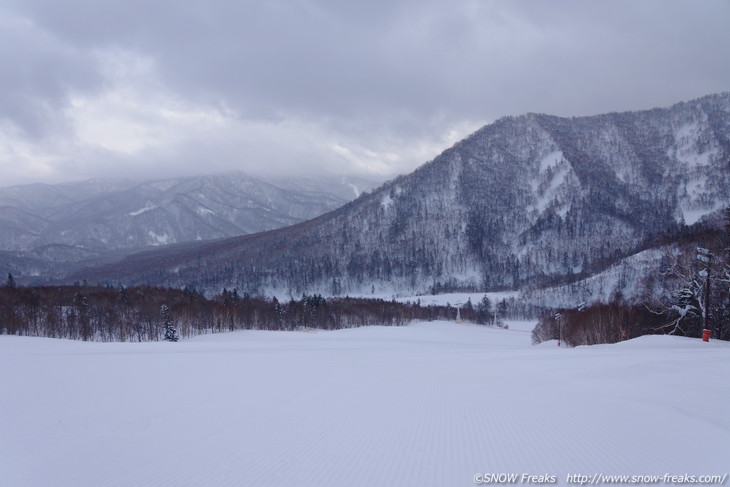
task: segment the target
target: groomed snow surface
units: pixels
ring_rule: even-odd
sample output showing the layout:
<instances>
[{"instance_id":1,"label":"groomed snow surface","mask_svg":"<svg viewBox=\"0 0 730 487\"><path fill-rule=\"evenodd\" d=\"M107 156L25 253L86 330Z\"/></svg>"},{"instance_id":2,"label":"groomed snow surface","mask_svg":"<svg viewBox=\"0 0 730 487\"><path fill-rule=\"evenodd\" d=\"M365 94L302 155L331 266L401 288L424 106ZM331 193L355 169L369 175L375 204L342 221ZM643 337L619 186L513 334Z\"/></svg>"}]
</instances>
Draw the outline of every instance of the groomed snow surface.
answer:
<instances>
[{"instance_id":1,"label":"groomed snow surface","mask_svg":"<svg viewBox=\"0 0 730 487\"><path fill-rule=\"evenodd\" d=\"M644 337L620 344L567 349L552 342L532 347L529 332L517 324L508 330L439 321L402 327L373 327L327 332L277 332L247 331L205 336L178 343L90 343L0 335L0 486L76 487L131 486L472 486L475 474L553 474L558 484L567 485L567 474L646 475L723 475L730 470L730 345L723 342L662 336Z\"/></svg>"}]
</instances>

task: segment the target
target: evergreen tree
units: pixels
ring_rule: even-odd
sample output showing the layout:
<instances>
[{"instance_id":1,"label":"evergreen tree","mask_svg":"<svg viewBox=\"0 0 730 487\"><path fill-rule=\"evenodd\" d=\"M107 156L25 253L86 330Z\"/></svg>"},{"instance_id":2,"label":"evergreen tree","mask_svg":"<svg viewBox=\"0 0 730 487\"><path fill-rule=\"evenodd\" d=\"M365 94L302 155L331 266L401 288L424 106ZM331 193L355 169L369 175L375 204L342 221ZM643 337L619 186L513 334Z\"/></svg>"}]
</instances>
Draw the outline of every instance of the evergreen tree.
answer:
<instances>
[{"instance_id":1,"label":"evergreen tree","mask_svg":"<svg viewBox=\"0 0 730 487\"><path fill-rule=\"evenodd\" d=\"M485 295L482 299L477 306L477 324L492 324L494 316L492 304L490 299Z\"/></svg>"},{"instance_id":2,"label":"evergreen tree","mask_svg":"<svg viewBox=\"0 0 730 487\"><path fill-rule=\"evenodd\" d=\"M16 282L12 274L13 273L8 273L8 276L6 286L11 289L15 289L17 286Z\"/></svg>"},{"instance_id":3,"label":"evergreen tree","mask_svg":"<svg viewBox=\"0 0 730 487\"><path fill-rule=\"evenodd\" d=\"M165 333L164 338L166 341L177 342L179 338L177 330L172 320L169 308L165 303L160 308L160 313L164 328L165 328Z\"/></svg>"},{"instance_id":4,"label":"evergreen tree","mask_svg":"<svg viewBox=\"0 0 730 487\"><path fill-rule=\"evenodd\" d=\"M504 319L507 317L508 311L508 304L506 300L507 299L502 299L497 305L497 314L499 318Z\"/></svg>"}]
</instances>

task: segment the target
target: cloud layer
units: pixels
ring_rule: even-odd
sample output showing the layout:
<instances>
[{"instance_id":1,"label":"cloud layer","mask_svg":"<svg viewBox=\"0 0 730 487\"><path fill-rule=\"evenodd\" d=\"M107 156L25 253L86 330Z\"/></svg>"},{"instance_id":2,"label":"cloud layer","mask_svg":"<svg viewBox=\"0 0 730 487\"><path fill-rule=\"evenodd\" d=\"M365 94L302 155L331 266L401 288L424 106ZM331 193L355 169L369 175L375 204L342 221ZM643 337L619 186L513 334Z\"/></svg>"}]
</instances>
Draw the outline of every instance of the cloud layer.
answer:
<instances>
[{"instance_id":1,"label":"cloud layer","mask_svg":"<svg viewBox=\"0 0 730 487\"><path fill-rule=\"evenodd\" d=\"M578 115L654 107L730 89L730 65L725 60L730 49L730 2L723 0L689 1L468 1L413 0L356 2L325 0L250 1L232 0L140 0L108 1L0 0L0 186L32 181L51 182L92 177L164 177L232 170L289 174L352 173L388 176L410 171L473 130L501 116L532 112Z\"/></svg>"}]
</instances>

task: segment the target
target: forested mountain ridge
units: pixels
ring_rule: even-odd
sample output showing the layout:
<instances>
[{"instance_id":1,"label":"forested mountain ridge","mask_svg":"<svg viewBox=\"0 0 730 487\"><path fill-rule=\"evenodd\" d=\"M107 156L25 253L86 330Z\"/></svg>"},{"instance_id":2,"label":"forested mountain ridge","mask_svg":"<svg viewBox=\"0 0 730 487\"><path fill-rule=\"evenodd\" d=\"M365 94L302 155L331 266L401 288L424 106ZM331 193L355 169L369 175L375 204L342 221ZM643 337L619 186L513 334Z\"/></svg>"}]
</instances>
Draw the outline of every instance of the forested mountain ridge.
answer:
<instances>
[{"instance_id":1,"label":"forested mountain ridge","mask_svg":"<svg viewBox=\"0 0 730 487\"><path fill-rule=\"evenodd\" d=\"M410 292L464 288L490 290L553 283L598 271L618 258L629 255L659 235L671 234L730 204L730 93L723 93L661 109L572 118L535 114L504 118L487 125L409 175L398 178L332 212L308 222L270 232L207 243L193 244L131 256L116 264L88 270L73 277L111 283L189 286L214 293L225 287L251 293L274 291L337 294L377 291Z\"/></svg>"}]
</instances>

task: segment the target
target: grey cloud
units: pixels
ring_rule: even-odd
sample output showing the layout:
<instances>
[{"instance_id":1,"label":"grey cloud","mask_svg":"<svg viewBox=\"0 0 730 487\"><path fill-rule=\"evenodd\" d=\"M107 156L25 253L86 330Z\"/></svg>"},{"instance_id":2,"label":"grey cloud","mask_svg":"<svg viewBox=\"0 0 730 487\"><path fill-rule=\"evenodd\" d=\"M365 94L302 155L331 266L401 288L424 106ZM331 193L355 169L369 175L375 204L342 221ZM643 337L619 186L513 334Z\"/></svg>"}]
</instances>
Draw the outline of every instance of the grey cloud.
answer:
<instances>
[{"instance_id":1,"label":"grey cloud","mask_svg":"<svg viewBox=\"0 0 730 487\"><path fill-rule=\"evenodd\" d=\"M395 147L442 139L445 131L465 121L488 122L499 116L533 112L576 115L653 107L728 89L730 85L730 65L723 60L730 46L730 1L667 0L592 2L572 0L556 2L532 1L503 2L467 0L455 2L420 0L349 2L330 0L249 1L229 0L153 1L21 0L6 6L13 16L30 20L32 29L1 32L8 42L26 46L18 52L3 52L4 63L26 74L1 73L0 115L31 131L41 132L72 90L91 91L99 89L99 74L92 60L106 51L123 50L152 58L159 89L192 103L228 110L241 120L275 124L287 120L316 125L332 137L368 147ZM242 146L217 141L227 158L233 160ZM249 147L248 153L267 157L268 149ZM317 151L299 156L316 166ZM210 147L214 142L197 141L199 147ZM321 154L321 160L330 160L331 154Z\"/></svg>"},{"instance_id":2,"label":"grey cloud","mask_svg":"<svg viewBox=\"0 0 730 487\"><path fill-rule=\"evenodd\" d=\"M646 79L673 52L691 51L701 41L703 49L712 49L711 43L727 43L728 37L720 28L730 13L727 2L563 2L513 2L507 4L488 2L272 2L210 1L40 2L30 0L31 11L48 29L78 46L121 46L145 52L156 59L166 83L189 96L213 101L220 98L233 105L245 117L275 117L293 112L318 113L347 117L371 113L410 111L427 116L437 111L454 112L454 116L483 116L484 104L480 100L510 99L500 111L512 114L514 91L523 96L539 85L568 85L571 93L589 90L572 84L571 79L584 84L616 85L625 92L620 79L624 76ZM693 68L718 69L717 64L702 55L683 60ZM581 111L582 107L569 105L562 110ZM692 39L682 35L682 31L692 32ZM702 32L715 31L710 39ZM560 102L570 100L561 92ZM663 71L673 72L665 63Z\"/></svg>"},{"instance_id":3,"label":"grey cloud","mask_svg":"<svg viewBox=\"0 0 730 487\"><path fill-rule=\"evenodd\" d=\"M26 19L9 17L2 17L0 23L0 119L11 124L28 136L38 138L64 129L62 111L68 100L69 94L75 91L89 92L99 88L101 79L97 72L93 57L86 51L67 47Z\"/></svg>"}]
</instances>

